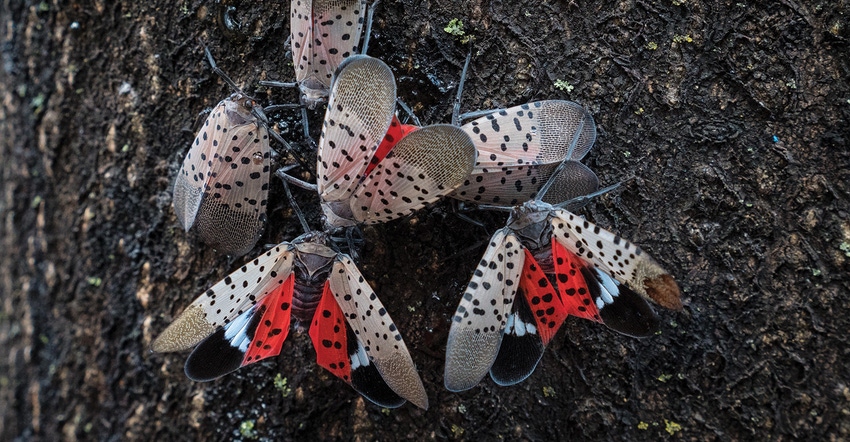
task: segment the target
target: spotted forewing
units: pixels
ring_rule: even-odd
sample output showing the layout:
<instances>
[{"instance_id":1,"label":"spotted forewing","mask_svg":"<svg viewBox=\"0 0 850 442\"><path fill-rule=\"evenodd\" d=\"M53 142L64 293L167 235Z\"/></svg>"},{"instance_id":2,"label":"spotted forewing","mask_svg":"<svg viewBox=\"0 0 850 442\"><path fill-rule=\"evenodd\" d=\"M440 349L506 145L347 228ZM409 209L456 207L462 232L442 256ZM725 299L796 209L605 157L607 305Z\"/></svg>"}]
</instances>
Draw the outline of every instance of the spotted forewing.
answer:
<instances>
[{"instance_id":1,"label":"spotted forewing","mask_svg":"<svg viewBox=\"0 0 850 442\"><path fill-rule=\"evenodd\" d=\"M224 254L240 256L250 251L264 228L269 182L270 153L268 131L252 112L256 102L240 93L235 93L216 106L205 121L185 158L174 184L173 203L175 213L182 227L188 231L194 226L203 242Z\"/></svg>"},{"instance_id":2,"label":"spotted forewing","mask_svg":"<svg viewBox=\"0 0 850 442\"><path fill-rule=\"evenodd\" d=\"M393 73L386 64L377 59L363 55L350 57L340 67L334 82L320 140L317 165L318 191L323 201L339 201L348 199L360 183L379 144L387 132L395 112L396 86Z\"/></svg>"},{"instance_id":3,"label":"spotted forewing","mask_svg":"<svg viewBox=\"0 0 850 442\"><path fill-rule=\"evenodd\" d=\"M560 163L565 160L577 161L583 158L594 144L596 137L596 127L592 117L580 104L559 99L534 102L498 111L465 124L462 128L471 137L478 151L478 158L473 171L461 186L451 196L464 201L494 205L513 206L535 198L542 185L547 181ZM588 169L584 177L560 175L566 179L556 183L542 200L553 204L595 191L595 176Z\"/></svg>"},{"instance_id":4,"label":"spotted forewing","mask_svg":"<svg viewBox=\"0 0 850 442\"><path fill-rule=\"evenodd\" d=\"M291 0L291 47L297 82L302 92L304 103L311 108L315 108L316 104L325 100L330 89L332 77L337 68L345 58L358 52L366 14L366 0Z\"/></svg>"},{"instance_id":5,"label":"spotted forewing","mask_svg":"<svg viewBox=\"0 0 850 442\"><path fill-rule=\"evenodd\" d=\"M469 173L476 152L468 136L452 125L431 125L411 132L402 138L385 158L381 160L356 190L350 203L355 220L366 223L384 222L410 214L435 201L458 186Z\"/></svg>"},{"instance_id":6,"label":"spotted forewing","mask_svg":"<svg viewBox=\"0 0 850 442\"><path fill-rule=\"evenodd\" d=\"M356 353L350 350L347 360L351 361L352 380L351 384L362 393L366 391L379 391L369 379L368 373L365 369L370 365L374 367L392 391L422 408L428 408L427 397L410 355L400 333L388 313L348 255L338 255L330 275L327 285L343 315L347 320L349 348L354 347L351 336L356 337ZM333 330L333 328L319 327L314 330ZM316 316L317 320L324 317L324 313Z\"/></svg>"},{"instance_id":7,"label":"spotted forewing","mask_svg":"<svg viewBox=\"0 0 850 442\"><path fill-rule=\"evenodd\" d=\"M522 251L519 239L508 229L504 228L494 234L466 289L453 318L446 349L445 384L446 388L452 391L462 391L473 387L486 375L498 355L502 340L502 336L509 317L517 290L525 257Z\"/></svg>"},{"instance_id":8,"label":"spotted forewing","mask_svg":"<svg viewBox=\"0 0 850 442\"><path fill-rule=\"evenodd\" d=\"M655 260L636 245L566 210L552 210L553 240L581 259L641 296L669 309L680 310L682 306L678 286L671 276Z\"/></svg>"}]
</instances>

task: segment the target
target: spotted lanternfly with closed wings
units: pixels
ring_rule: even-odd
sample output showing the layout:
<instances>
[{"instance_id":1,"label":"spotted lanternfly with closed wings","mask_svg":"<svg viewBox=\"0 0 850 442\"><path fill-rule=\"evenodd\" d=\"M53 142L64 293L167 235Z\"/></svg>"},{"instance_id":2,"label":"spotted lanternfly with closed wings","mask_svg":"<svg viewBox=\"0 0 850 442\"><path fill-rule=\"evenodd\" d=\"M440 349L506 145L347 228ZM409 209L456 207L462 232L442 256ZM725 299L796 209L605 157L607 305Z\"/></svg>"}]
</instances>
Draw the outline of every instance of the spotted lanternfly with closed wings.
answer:
<instances>
[{"instance_id":1,"label":"spotted lanternfly with closed wings","mask_svg":"<svg viewBox=\"0 0 850 442\"><path fill-rule=\"evenodd\" d=\"M471 137L478 151L478 159L472 172L462 185L451 196L460 200L489 205L513 206L535 198L542 186L546 183L560 163L566 160L578 161L584 157L594 144L596 137L596 127L592 116L578 103L561 100L548 100L534 102L494 112L463 125L462 129ZM555 182L542 200L553 204L595 191L597 189L586 187L576 188L576 183L591 183L561 173L558 177L562 182Z\"/></svg>"},{"instance_id":2,"label":"spotted lanternfly with closed wings","mask_svg":"<svg viewBox=\"0 0 850 442\"><path fill-rule=\"evenodd\" d=\"M506 226L494 234L465 292L453 318L446 349L445 385L448 390L460 391L472 388L489 372L498 385L513 385L527 378L536 367L546 346L566 318L571 315L603 323L613 330L632 336L649 336L659 328L659 320L647 299L667 308L682 309L678 286L671 276L637 246L565 210L539 200L532 200L514 208Z\"/></svg>"},{"instance_id":3,"label":"spotted lanternfly with closed wings","mask_svg":"<svg viewBox=\"0 0 850 442\"><path fill-rule=\"evenodd\" d=\"M186 376L197 381L210 381L247 365L279 354L294 318L295 326L307 326L320 365L349 384L363 396L383 407L399 407L407 400L422 408L429 406L426 393L401 335L384 307L349 256L335 251L327 234L314 232L280 244L223 279L195 300L153 343L152 350L156 352L180 351L195 347L185 365Z\"/></svg>"},{"instance_id":4,"label":"spotted lanternfly with closed wings","mask_svg":"<svg viewBox=\"0 0 850 442\"><path fill-rule=\"evenodd\" d=\"M302 102L311 109L326 101L334 72L344 59L358 52L366 14L366 0L341 0L331 1L291 0L291 32L290 41L297 82L302 93Z\"/></svg>"},{"instance_id":5,"label":"spotted lanternfly with closed wings","mask_svg":"<svg viewBox=\"0 0 850 442\"><path fill-rule=\"evenodd\" d=\"M194 225L202 241L222 253L240 257L251 250L262 232L266 219L266 210L269 182L270 154L268 129L258 116L264 114L253 99L240 92L236 92L218 104L205 121L185 158L174 185L173 196L173 206L179 222L188 232Z\"/></svg>"},{"instance_id":6,"label":"spotted lanternfly with closed wings","mask_svg":"<svg viewBox=\"0 0 850 442\"><path fill-rule=\"evenodd\" d=\"M469 136L459 128L451 125L433 125L420 128L399 125L395 119L396 89L394 77L389 67L380 60L357 54L345 60L336 72L319 146L317 172L319 191L327 224L331 227L340 227L363 223L379 223L402 217L428 205L460 186L472 169L476 156L475 148Z\"/></svg>"}]
</instances>

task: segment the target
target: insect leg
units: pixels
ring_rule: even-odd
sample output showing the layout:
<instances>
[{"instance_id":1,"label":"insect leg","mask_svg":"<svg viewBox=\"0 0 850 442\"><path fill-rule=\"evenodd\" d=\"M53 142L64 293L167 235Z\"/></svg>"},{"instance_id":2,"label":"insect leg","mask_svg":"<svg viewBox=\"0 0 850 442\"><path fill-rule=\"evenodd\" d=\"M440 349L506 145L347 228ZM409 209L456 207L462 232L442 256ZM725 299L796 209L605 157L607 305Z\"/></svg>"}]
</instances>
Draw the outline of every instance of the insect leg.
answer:
<instances>
[{"instance_id":1,"label":"insect leg","mask_svg":"<svg viewBox=\"0 0 850 442\"><path fill-rule=\"evenodd\" d=\"M225 72L218 67L209 50L204 43L204 51L208 61L209 62L214 73L220 77L234 90L242 94L242 91L232 80Z\"/></svg>"},{"instance_id":2,"label":"insect leg","mask_svg":"<svg viewBox=\"0 0 850 442\"><path fill-rule=\"evenodd\" d=\"M422 126L420 121L413 112L411 108L403 101L397 97L396 101L399 106L403 109L410 119L412 119L415 126ZM407 125L407 120L403 123Z\"/></svg>"},{"instance_id":3,"label":"insect leg","mask_svg":"<svg viewBox=\"0 0 850 442\"><path fill-rule=\"evenodd\" d=\"M313 192L317 192L317 185L306 182L285 173L295 167L295 165L291 165L277 170L275 174L277 177L290 183L300 188Z\"/></svg>"},{"instance_id":4,"label":"insect leg","mask_svg":"<svg viewBox=\"0 0 850 442\"><path fill-rule=\"evenodd\" d=\"M288 88L293 88L298 87L298 82L285 82L270 80L262 80L257 83L263 86L273 87Z\"/></svg>"},{"instance_id":5,"label":"insect leg","mask_svg":"<svg viewBox=\"0 0 850 442\"><path fill-rule=\"evenodd\" d=\"M621 183L616 183L616 184L609 186L586 195L581 196L565 201L553 205L554 207L561 208L565 208L576 205L580 206L584 204L588 201L598 196L600 196L613 190L619 187Z\"/></svg>"},{"instance_id":6,"label":"insect leg","mask_svg":"<svg viewBox=\"0 0 850 442\"><path fill-rule=\"evenodd\" d=\"M374 13L375 9L380 2L380 0L375 0L368 9L366 27L365 31L365 35L360 53L365 54L367 53L369 41L371 36L371 31Z\"/></svg>"},{"instance_id":7,"label":"insect leg","mask_svg":"<svg viewBox=\"0 0 850 442\"><path fill-rule=\"evenodd\" d=\"M454 101L452 116L452 125L459 126L461 121L460 116L460 109L462 94L469 65L471 58L472 52L470 46L470 50L467 55L461 75L455 100Z\"/></svg>"},{"instance_id":8,"label":"insect leg","mask_svg":"<svg viewBox=\"0 0 850 442\"><path fill-rule=\"evenodd\" d=\"M293 210L302 226L305 233L309 233L311 230L304 216L292 194L286 179L282 179L282 183L288 200ZM280 178L281 175L282 174L276 173Z\"/></svg>"},{"instance_id":9,"label":"insect leg","mask_svg":"<svg viewBox=\"0 0 850 442\"><path fill-rule=\"evenodd\" d=\"M303 133L305 139L309 141L311 149L318 151L318 146L311 136L310 136L308 115L307 110L305 106L301 106L302 121Z\"/></svg>"}]
</instances>

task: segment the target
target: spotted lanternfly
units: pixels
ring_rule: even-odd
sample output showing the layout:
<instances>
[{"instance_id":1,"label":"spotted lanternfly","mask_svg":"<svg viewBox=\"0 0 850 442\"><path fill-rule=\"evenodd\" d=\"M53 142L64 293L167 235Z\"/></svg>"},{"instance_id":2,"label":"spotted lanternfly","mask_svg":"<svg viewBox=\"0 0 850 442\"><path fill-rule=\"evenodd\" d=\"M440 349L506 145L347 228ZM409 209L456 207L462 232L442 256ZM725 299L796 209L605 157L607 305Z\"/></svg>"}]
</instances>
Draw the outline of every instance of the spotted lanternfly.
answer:
<instances>
[{"instance_id":1,"label":"spotted lanternfly","mask_svg":"<svg viewBox=\"0 0 850 442\"><path fill-rule=\"evenodd\" d=\"M291 0L291 32L290 41L297 82L302 93L302 103L311 109L326 101L334 72L344 59L358 52L366 14L366 0L341 0L331 1Z\"/></svg>"},{"instance_id":2,"label":"spotted lanternfly","mask_svg":"<svg viewBox=\"0 0 850 442\"><path fill-rule=\"evenodd\" d=\"M219 103L207 118L185 158L174 185L173 196L173 206L179 222L186 231L195 226L202 241L222 253L240 257L251 250L262 232L266 219L266 210L269 182L270 154L268 129L258 116L263 116L262 111L253 99L238 91Z\"/></svg>"},{"instance_id":3,"label":"spotted lanternfly","mask_svg":"<svg viewBox=\"0 0 850 442\"><path fill-rule=\"evenodd\" d=\"M384 222L407 215L434 202L459 186L471 171L476 157L476 150L469 136L459 128L451 125L435 125L419 128L401 125L395 120L396 90L394 77L389 67L380 60L357 54L345 60L335 75L319 146L317 171L318 187L327 223L330 227L342 227L356 224Z\"/></svg>"},{"instance_id":4,"label":"spotted lanternfly","mask_svg":"<svg viewBox=\"0 0 850 442\"><path fill-rule=\"evenodd\" d=\"M547 100L535 102L497 111L463 125L462 129L471 137L478 151L478 159L473 171L463 184L451 196L460 200L490 205L513 206L535 198L538 192L563 160L577 161L583 158L594 144L596 137L596 127L592 116L578 103L560 100ZM561 182L556 182L542 200L553 204L595 191L596 187L575 187L574 183L589 184L590 180L580 179L560 173Z\"/></svg>"},{"instance_id":5,"label":"spotted lanternfly","mask_svg":"<svg viewBox=\"0 0 850 442\"><path fill-rule=\"evenodd\" d=\"M319 364L350 385L366 398L383 407L399 407L407 400L422 408L428 408L427 396L404 341L388 313L349 256L332 250L329 236L315 231L280 244L228 276L201 295L153 342L152 350L156 352L180 351L195 347L186 362L185 371L188 377L197 381L210 381L247 365L279 354L293 318L296 326L308 326Z\"/></svg>"},{"instance_id":6,"label":"spotted lanternfly","mask_svg":"<svg viewBox=\"0 0 850 442\"><path fill-rule=\"evenodd\" d=\"M678 286L671 276L637 246L565 210L539 200L532 200L514 208L506 226L495 233L466 290L453 318L446 349L445 385L448 390L460 391L472 388L489 372L498 385L513 385L528 377L541 359L544 349L568 315L572 315L603 323L614 330L632 336L649 336L659 328L659 319L645 299L651 300L664 307L677 310L682 308Z\"/></svg>"}]
</instances>

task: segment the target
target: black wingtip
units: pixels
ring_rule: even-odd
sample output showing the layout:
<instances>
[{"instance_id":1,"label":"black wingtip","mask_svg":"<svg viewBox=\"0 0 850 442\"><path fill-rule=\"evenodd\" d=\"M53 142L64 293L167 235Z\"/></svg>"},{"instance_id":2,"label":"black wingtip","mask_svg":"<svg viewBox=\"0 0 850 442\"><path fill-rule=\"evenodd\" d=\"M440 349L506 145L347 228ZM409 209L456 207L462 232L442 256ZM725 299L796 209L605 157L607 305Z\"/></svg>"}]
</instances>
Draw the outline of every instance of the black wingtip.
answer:
<instances>
[{"instance_id":1,"label":"black wingtip","mask_svg":"<svg viewBox=\"0 0 850 442\"><path fill-rule=\"evenodd\" d=\"M406 400L393 391L385 381L373 364L358 367L351 372L351 385L355 390L367 399L379 406L387 408L398 408L404 404Z\"/></svg>"},{"instance_id":2,"label":"black wingtip","mask_svg":"<svg viewBox=\"0 0 850 442\"><path fill-rule=\"evenodd\" d=\"M648 302L642 297L624 285L619 285L619 294L612 303L604 306L600 311L600 316L604 324L609 328L622 334L634 337L645 337L653 335L660 329L660 318Z\"/></svg>"},{"instance_id":3,"label":"black wingtip","mask_svg":"<svg viewBox=\"0 0 850 442\"><path fill-rule=\"evenodd\" d=\"M538 334L528 333L522 336L511 335L506 333L503 337L499 352L490 370L490 375L494 382L502 386L514 385L525 380L532 374L542 357L545 348Z\"/></svg>"},{"instance_id":4,"label":"black wingtip","mask_svg":"<svg viewBox=\"0 0 850 442\"><path fill-rule=\"evenodd\" d=\"M224 336L225 330L221 329L200 343L189 356L184 367L185 374L194 381L203 382L211 381L234 371L240 367L245 354L237 348L233 347Z\"/></svg>"}]
</instances>

